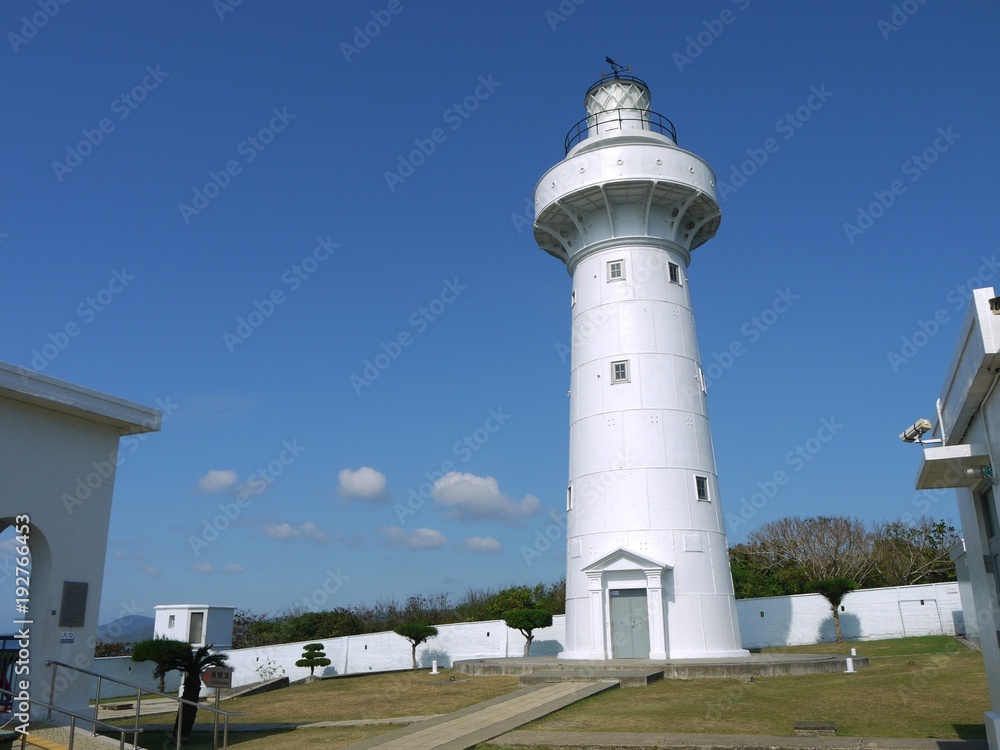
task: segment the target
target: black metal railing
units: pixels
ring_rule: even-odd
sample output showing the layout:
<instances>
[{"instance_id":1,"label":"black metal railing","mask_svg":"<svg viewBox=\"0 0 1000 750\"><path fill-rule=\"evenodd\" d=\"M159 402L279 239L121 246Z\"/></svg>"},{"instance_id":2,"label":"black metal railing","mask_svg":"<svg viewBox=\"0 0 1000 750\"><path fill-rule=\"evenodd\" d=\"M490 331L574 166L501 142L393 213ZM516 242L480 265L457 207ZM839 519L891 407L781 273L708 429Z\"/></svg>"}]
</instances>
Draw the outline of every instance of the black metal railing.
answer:
<instances>
[{"instance_id":1,"label":"black metal railing","mask_svg":"<svg viewBox=\"0 0 1000 750\"><path fill-rule=\"evenodd\" d=\"M675 142L677 141L675 127L671 121L664 116L652 111L631 108L608 110L588 116L577 123L568 133L565 140L565 152L568 154L572 147L589 137L592 132L599 133L603 129L612 129L616 122L619 129L623 131L622 124L629 122L637 122L642 124L640 129L659 133L665 135Z\"/></svg>"}]
</instances>

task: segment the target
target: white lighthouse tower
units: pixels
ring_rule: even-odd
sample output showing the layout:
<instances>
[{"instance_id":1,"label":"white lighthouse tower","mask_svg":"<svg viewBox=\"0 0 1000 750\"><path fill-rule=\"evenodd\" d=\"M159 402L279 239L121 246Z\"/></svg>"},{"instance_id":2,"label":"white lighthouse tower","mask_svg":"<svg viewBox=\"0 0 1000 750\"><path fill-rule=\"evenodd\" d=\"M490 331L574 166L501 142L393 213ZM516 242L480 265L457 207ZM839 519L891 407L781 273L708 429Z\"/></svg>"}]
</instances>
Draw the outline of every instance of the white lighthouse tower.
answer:
<instances>
[{"instance_id":1,"label":"white lighthouse tower","mask_svg":"<svg viewBox=\"0 0 1000 750\"><path fill-rule=\"evenodd\" d=\"M649 658L720 658L744 656L738 623L687 272L691 251L713 237L721 220L713 170L700 157L678 148L672 123L650 110L650 94L645 82L614 69L586 92L587 116L566 137L566 158L543 175L535 191L535 239L542 249L565 262L573 280L569 482L567 490L567 553L566 650L559 656L569 659Z\"/></svg>"}]
</instances>

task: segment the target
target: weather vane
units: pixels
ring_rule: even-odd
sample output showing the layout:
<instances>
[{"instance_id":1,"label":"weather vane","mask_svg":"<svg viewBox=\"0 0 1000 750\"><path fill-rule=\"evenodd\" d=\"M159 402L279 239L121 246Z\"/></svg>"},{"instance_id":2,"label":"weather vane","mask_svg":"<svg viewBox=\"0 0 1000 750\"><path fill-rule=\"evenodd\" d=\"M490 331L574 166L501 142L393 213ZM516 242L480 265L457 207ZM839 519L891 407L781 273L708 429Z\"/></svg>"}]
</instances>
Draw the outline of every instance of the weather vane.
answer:
<instances>
[{"instance_id":1,"label":"weather vane","mask_svg":"<svg viewBox=\"0 0 1000 750\"><path fill-rule=\"evenodd\" d=\"M602 75L602 78L613 76L614 78L618 79L621 71L631 72L631 66L627 67L619 64L610 57L606 56L606 61L612 68L612 73L608 74L606 73Z\"/></svg>"}]
</instances>

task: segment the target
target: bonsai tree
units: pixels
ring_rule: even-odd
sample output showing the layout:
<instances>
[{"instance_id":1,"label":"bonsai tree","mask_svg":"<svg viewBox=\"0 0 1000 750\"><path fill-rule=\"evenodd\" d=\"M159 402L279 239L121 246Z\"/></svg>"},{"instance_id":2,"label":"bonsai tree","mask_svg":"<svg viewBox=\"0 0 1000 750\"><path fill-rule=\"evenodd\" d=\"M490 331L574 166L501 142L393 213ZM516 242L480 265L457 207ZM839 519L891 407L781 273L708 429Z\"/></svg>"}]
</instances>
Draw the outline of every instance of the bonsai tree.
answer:
<instances>
[{"instance_id":1,"label":"bonsai tree","mask_svg":"<svg viewBox=\"0 0 1000 750\"><path fill-rule=\"evenodd\" d=\"M166 659L176 648L177 641L164 638L155 638L138 642L134 646L130 656L133 661L139 662L148 661L159 662ZM169 670L163 670L153 674L159 681L158 688L161 693L165 691L165 676Z\"/></svg>"},{"instance_id":2,"label":"bonsai tree","mask_svg":"<svg viewBox=\"0 0 1000 750\"><path fill-rule=\"evenodd\" d=\"M412 663L413 670L417 670L416 650L418 646L438 634L437 628L432 626L420 624L405 624L396 628L394 632L410 641L411 645Z\"/></svg>"},{"instance_id":3,"label":"bonsai tree","mask_svg":"<svg viewBox=\"0 0 1000 750\"><path fill-rule=\"evenodd\" d=\"M323 650L324 647L322 643L311 643L304 646L302 658L295 662L295 666L310 668L310 677L314 676L314 671L316 667L325 667L331 665L331 660L328 658Z\"/></svg>"},{"instance_id":4,"label":"bonsai tree","mask_svg":"<svg viewBox=\"0 0 1000 750\"><path fill-rule=\"evenodd\" d=\"M837 643L844 643L839 617L840 613L839 609L842 601L846 594L858 588L856 581L841 577L832 577L814 581L807 585L807 591L811 593L817 593L825 597L830 604L833 614Z\"/></svg>"},{"instance_id":5,"label":"bonsai tree","mask_svg":"<svg viewBox=\"0 0 1000 750\"><path fill-rule=\"evenodd\" d=\"M530 646L534 638L533 630L537 628L551 627L554 618L551 613L542 610L532 609L515 609L503 612L502 617L508 627L520 631L526 639L524 651L525 658L529 655Z\"/></svg>"},{"instance_id":6,"label":"bonsai tree","mask_svg":"<svg viewBox=\"0 0 1000 750\"><path fill-rule=\"evenodd\" d=\"M161 681L168 672L177 670L183 674L182 699L196 704L200 695L202 673L208 668L224 666L228 656L221 653L211 653L212 645L193 649L191 645L183 641L167 639L153 639L138 643L133 647L132 661L152 661L156 664L153 675ZM173 734L184 740L189 739L197 712L197 705L180 703Z\"/></svg>"}]
</instances>

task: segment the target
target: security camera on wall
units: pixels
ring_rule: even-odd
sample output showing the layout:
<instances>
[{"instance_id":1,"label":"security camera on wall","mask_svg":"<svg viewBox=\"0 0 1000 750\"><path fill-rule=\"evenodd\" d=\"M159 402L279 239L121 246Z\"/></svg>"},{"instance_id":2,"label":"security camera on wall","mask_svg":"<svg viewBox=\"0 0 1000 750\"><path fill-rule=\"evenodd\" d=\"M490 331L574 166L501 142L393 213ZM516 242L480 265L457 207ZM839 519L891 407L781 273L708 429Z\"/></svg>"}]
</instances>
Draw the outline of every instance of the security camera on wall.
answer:
<instances>
[{"instance_id":1,"label":"security camera on wall","mask_svg":"<svg viewBox=\"0 0 1000 750\"><path fill-rule=\"evenodd\" d=\"M920 419L901 433L899 437L902 441L910 443L920 442L923 435L930 431L933 427L932 423L926 419Z\"/></svg>"}]
</instances>

